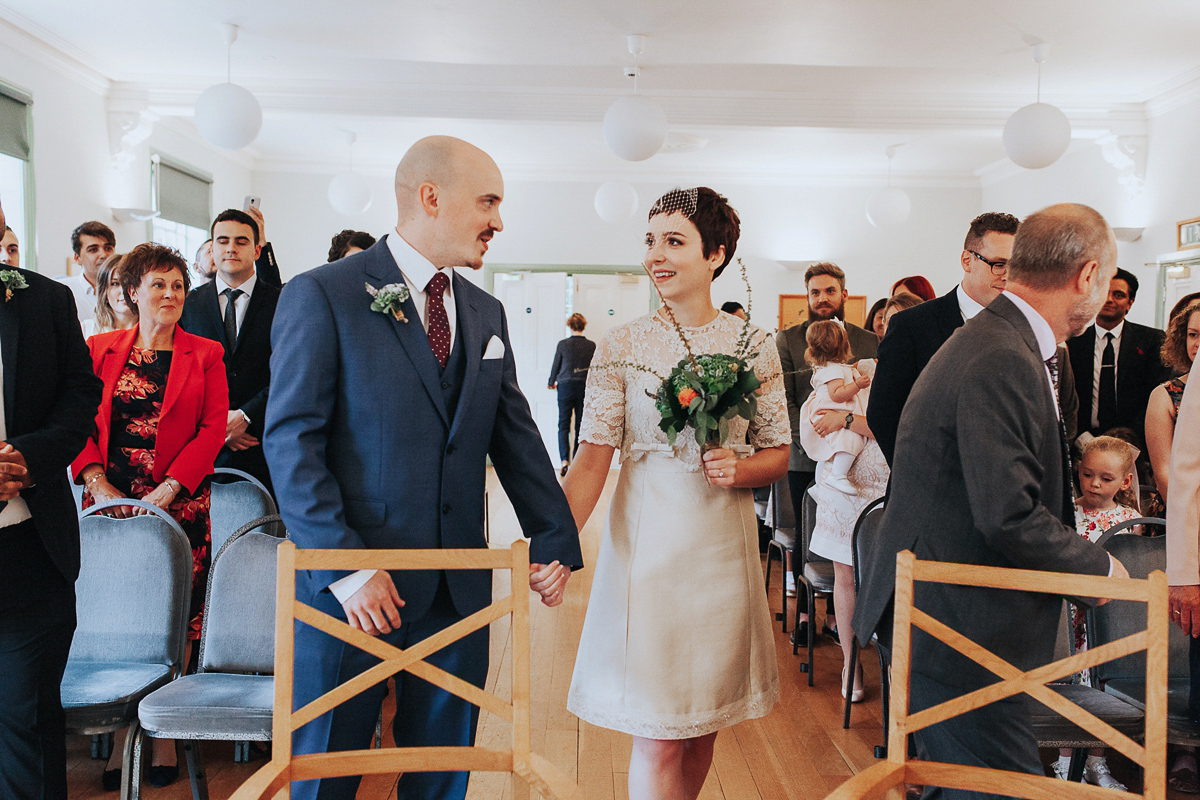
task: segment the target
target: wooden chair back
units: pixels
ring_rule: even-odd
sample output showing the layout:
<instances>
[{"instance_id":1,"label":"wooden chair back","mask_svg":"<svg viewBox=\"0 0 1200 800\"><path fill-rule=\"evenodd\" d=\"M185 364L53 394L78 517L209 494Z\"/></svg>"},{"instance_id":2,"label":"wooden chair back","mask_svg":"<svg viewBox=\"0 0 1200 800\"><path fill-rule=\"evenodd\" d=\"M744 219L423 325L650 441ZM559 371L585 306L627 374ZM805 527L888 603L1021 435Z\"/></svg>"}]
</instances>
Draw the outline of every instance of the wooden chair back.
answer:
<instances>
[{"instance_id":1,"label":"wooden chair back","mask_svg":"<svg viewBox=\"0 0 1200 800\"><path fill-rule=\"evenodd\" d=\"M1168 616L1166 575L1158 570L1145 580L1126 579L922 561L907 550L897 555L892 686L887 759L859 773L829 794L825 800L851 800L880 797L895 789L902 794L905 783L1043 800L1111 799L1112 790L1046 777L984 768L908 760L907 735L1022 692L1046 705L1140 765L1144 772L1144 798L1166 800L1166 753ZM913 606L915 581L1131 601L1148 604L1146 630L1024 672ZM1140 744L1044 685L1062 679L1080 670L1145 650L1147 695L1144 744ZM997 675L1001 681L910 715L909 688L912 629L914 625Z\"/></svg>"},{"instance_id":2,"label":"wooden chair back","mask_svg":"<svg viewBox=\"0 0 1200 800\"><path fill-rule=\"evenodd\" d=\"M483 549L443 550L299 550L289 541L279 545L276 595L275 682L272 759L231 796L231 800L256 800L290 788L290 782L342 776L435 771L484 771L513 773L513 800L527 800L531 786L547 800L567 800L580 797L577 786L545 758L530 751L530 622L529 595L521 589L527 582L529 558L527 542L518 539L509 550ZM407 649L396 648L294 599L296 570L357 570L362 569L409 570L509 570L512 593ZM427 747L370 749L292 756L292 732L366 689L402 671L409 672L512 723L511 747L503 750L480 747ZM293 712L294 621L300 621L381 659L380 663ZM506 616L511 616L512 655L511 701L507 701L423 661L447 645Z\"/></svg>"}]
</instances>

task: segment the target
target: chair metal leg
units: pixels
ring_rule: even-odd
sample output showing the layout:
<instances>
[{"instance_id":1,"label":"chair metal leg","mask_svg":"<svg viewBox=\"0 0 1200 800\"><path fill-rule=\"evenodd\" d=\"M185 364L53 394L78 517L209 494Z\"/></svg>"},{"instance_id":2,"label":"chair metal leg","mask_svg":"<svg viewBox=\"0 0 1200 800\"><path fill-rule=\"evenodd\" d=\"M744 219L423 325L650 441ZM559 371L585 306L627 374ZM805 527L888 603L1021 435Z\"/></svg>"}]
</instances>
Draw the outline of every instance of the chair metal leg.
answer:
<instances>
[{"instance_id":1,"label":"chair metal leg","mask_svg":"<svg viewBox=\"0 0 1200 800\"><path fill-rule=\"evenodd\" d=\"M192 792L193 800L209 800L207 782L205 770L199 749L200 744L199 740L183 740L182 744L187 765Z\"/></svg>"},{"instance_id":2,"label":"chair metal leg","mask_svg":"<svg viewBox=\"0 0 1200 800\"><path fill-rule=\"evenodd\" d=\"M808 684L810 687L814 685L814 660L815 638L815 626L812 614L815 607L815 592L810 584L807 588L808 605L810 612L809 624L806 626L807 630L807 670Z\"/></svg>"},{"instance_id":3,"label":"chair metal leg","mask_svg":"<svg viewBox=\"0 0 1200 800\"><path fill-rule=\"evenodd\" d=\"M1077 783L1082 781L1086 759L1086 748L1078 747L1080 748L1073 748L1068 773L1068 782Z\"/></svg>"},{"instance_id":4,"label":"chair metal leg","mask_svg":"<svg viewBox=\"0 0 1200 800\"><path fill-rule=\"evenodd\" d=\"M843 692L845 696L844 703L844 708L843 729L848 729L850 725L853 679L859 663L859 650L857 643L853 643L851 653L850 666L846 673L843 688Z\"/></svg>"},{"instance_id":5,"label":"chair metal leg","mask_svg":"<svg viewBox=\"0 0 1200 800\"><path fill-rule=\"evenodd\" d=\"M106 760L111 756L113 744L113 734L109 732L110 733L96 734L91 737L91 758L97 760Z\"/></svg>"},{"instance_id":6,"label":"chair metal leg","mask_svg":"<svg viewBox=\"0 0 1200 800\"><path fill-rule=\"evenodd\" d=\"M136 717L128 728L122 760L122 771L120 789L120 800L140 800L140 784L142 772L142 755L144 744L145 734Z\"/></svg>"},{"instance_id":7,"label":"chair metal leg","mask_svg":"<svg viewBox=\"0 0 1200 800\"><path fill-rule=\"evenodd\" d=\"M885 657L882 649L877 644L876 649L880 667L880 674L883 739L884 744L875 747L875 757L882 759L887 758L887 748L890 705L890 677Z\"/></svg>"},{"instance_id":8,"label":"chair metal leg","mask_svg":"<svg viewBox=\"0 0 1200 800\"><path fill-rule=\"evenodd\" d=\"M773 561L778 560L780 564L783 587L781 591L781 612L775 615L776 620L782 620L781 632L788 633L786 581L786 551L782 544L774 540L768 542L767 551L765 589L769 595L771 580L771 568Z\"/></svg>"}]
</instances>

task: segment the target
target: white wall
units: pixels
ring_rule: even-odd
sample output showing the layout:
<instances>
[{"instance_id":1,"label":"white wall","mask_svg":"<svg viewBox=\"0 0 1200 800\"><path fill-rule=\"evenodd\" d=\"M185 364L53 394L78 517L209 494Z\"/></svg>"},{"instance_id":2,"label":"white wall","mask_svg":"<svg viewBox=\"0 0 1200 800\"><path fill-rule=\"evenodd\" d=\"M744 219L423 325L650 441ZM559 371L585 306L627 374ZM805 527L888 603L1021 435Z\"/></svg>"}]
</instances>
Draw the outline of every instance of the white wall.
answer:
<instances>
[{"instance_id":1,"label":"white wall","mask_svg":"<svg viewBox=\"0 0 1200 800\"><path fill-rule=\"evenodd\" d=\"M784 269L777 260L834 260L847 271L849 292L875 299L884 296L896 279L916 273L928 277L940 293L947 291L959 280L958 256L969 221L980 212L980 190L961 188L909 188L914 210L907 226L896 234L882 233L867 222L864 208L872 187L820 187L722 184L714 187L726 195L741 215L743 228L738 254L747 264L756 303L756 317L765 328L776 326L779 293L804 293L802 274ZM605 224L592 209L596 183L526 181L507 179L501 213L506 228L493 240L487 257L489 265L638 265L642 259L646 209L671 184L637 184L641 207L635 219L621 224ZM261 171L254 174L254 192L261 195L269 234L286 277L325 261L331 235L344 228L363 229L378 237L395 225L395 208L390 177L372 176L373 206L358 217L344 217L330 208L324 192L332 176ZM746 300L736 269L730 269L715 283L714 300Z\"/></svg>"}]
</instances>

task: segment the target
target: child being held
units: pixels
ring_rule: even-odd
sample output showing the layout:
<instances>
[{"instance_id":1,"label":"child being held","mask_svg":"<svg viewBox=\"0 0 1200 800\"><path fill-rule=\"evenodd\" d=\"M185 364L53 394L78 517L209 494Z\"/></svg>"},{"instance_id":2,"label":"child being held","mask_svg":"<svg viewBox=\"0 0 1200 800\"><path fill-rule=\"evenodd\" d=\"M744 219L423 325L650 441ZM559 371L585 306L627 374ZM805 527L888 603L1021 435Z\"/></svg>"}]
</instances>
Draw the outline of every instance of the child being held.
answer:
<instances>
[{"instance_id":1,"label":"child being held","mask_svg":"<svg viewBox=\"0 0 1200 800\"><path fill-rule=\"evenodd\" d=\"M1134 483L1134 466L1138 451L1131 444L1112 436L1098 436L1083 444L1078 466L1080 492L1076 502L1076 527L1078 534L1094 542L1109 528L1122 522L1139 517L1138 502L1132 488ZM1110 774L1104 748L1090 748L1084 771L1084 781L1097 786L1125 791L1126 787ZM1076 653L1086 649L1086 618L1084 610L1071 604ZM1062 749L1053 770L1057 776L1066 779L1072 750ZM1087 671L1080 674L1081 683L1090 683Z\"/></svg>"},{"instance_id":2,"label":"child being held","mask_svg":"<svg viewBox=\"0 0 1200 800\"><path fill-rule=\"evenodd\" d=\"M809 457L824 464L820 474L820 482L848 495L857 495L857 490L847 477L855 459L865 446L866 438L844 427L821 436L814 427L820 412L837 411L865 415L868 394L865 390L870 384L873 363L853 365L849 363L852 356L848 339L844 329L835 320L814 321L807 330L805 359L813 368L811 383L813 391L801 406L800 440Z\"/></svg>"}]
</instances>

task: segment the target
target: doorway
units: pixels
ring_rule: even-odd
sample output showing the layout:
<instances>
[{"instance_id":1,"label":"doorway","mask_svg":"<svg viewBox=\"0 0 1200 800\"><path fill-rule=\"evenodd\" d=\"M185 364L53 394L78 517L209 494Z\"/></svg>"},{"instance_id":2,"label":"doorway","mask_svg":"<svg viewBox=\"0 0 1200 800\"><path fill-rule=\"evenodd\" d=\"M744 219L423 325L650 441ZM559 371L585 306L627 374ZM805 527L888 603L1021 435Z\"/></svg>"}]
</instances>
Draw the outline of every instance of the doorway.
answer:
<instances>
[{"instance_id":1,"label":"doorway","mask_svg":"<svg viewBox=\"0 0 1200 800\"><path fill-rule=\"evenodd\" d=\"M558 409L556 392L547 388L557 342L570 334L565 323L571 313L582 313L588 322L584 336L596 341L613 328L631 321L651 311L653 293L647 276L640 272L572 272L564 269L560 271L498 270L492 274L494 294L504 306L509 324L509 335L517 370L518 382L530 406L552 463L558 465Z\"/></svg>"}]
</instances>

